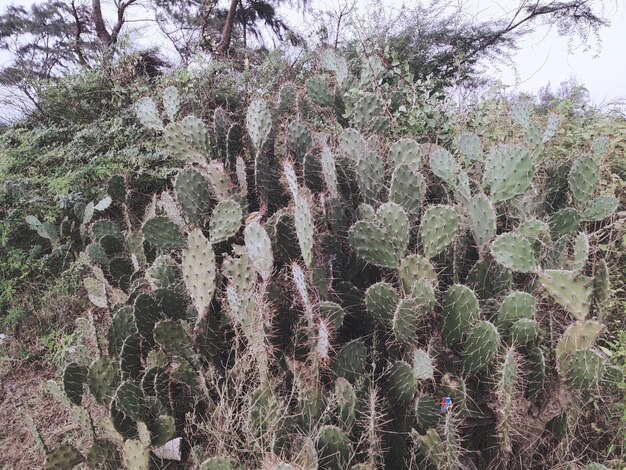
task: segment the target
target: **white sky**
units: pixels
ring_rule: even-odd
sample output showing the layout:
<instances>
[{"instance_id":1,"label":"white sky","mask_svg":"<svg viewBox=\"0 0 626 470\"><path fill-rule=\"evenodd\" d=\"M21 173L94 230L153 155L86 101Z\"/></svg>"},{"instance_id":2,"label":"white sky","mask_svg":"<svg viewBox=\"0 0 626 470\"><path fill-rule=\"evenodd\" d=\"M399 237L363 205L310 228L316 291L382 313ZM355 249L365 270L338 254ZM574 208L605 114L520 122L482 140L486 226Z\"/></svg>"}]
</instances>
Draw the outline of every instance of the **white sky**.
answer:
<instances>
[{"instance_id":1,"label":"white sky","mask_svg":"<svg viewBox=\"0 0 626 470\"><path fill-rule=\"evenodd\" d=\"M555 90L563 80L574 77L589 89L594 104L602 105L614 100L626 99L626 1L616 0L621 7L610 9L611 26L600 31L601 47L597 48L592 37L591 50L585 52L584 47L578 47L570 53L567 39L558 37L557 33L544 28L538 30L520 43L520 50L514 56L516 75L513 68L505 64L499 64L495 67L489 66L490 74L516 90L533 92L550 82ZM454 4L460 4L473 16L486 19L504 15L518 5L520 0L449 0ZM294 13L282 9L289 23L300 29L310 26L321 10L336 10L342 0L313 0L308 14ZM144 29L141 33L142 40L153 45L161 45L163 40L155 33ZM33 0L0 0L0 13L10 4L30 5ZM393 9L402 5L402 0L382 0L384 6ZM356 0L361 12L367 12L368 0ZM134 14L144 18L151 15L146 11ZM113 0L103 0L103 6L111 5ZM6 56L0 56L0 63L6 61ZM430 0L422 0L426 3Z\"/></svg>"}]
</instances>

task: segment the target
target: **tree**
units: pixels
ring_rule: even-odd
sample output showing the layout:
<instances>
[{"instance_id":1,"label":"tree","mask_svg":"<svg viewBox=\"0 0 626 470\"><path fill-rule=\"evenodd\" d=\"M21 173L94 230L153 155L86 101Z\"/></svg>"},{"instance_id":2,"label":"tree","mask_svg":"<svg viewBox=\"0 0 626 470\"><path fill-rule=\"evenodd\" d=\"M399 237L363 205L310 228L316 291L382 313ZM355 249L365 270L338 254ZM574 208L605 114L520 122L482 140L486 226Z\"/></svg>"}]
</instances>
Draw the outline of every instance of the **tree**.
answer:
<instances>
[{"instance_id":1,"label":"tree","mask_svg":"<svg viewBox=\"0 0 626 470\"><path fill-rule=\"evenodd\" d=\"M482 59L506 59L517 48L521 38L542 26L556 27L560 35L579 38L586 44L590 36L597 35L600 28L608 25L606 0L522 0L503 18L478 21L460 7L454 7L449 0L434 0L427 6L420 4L410 9L403 8L395 18L374 25L373 37L367 38L395 50L399 55L398 60L409 64L410 69L417 77L424 78L429 76L439 80L444 85L455 83L469 83L481 76L477 68ZM359 43L365 42L360 38Z\"/></svg>"},{"instance_id":2,"label":"tree","mask_svg":"<svg viewBox=\"0 0 626 470\"><path fill-rule=\"evenodd\" d=\"M260 31L256 24L260 23L267 27L277 36L283 40L283 33L290 33L290 38L293 43L298 43L302 41L279 16L276 10L276 6L280 5L284 0L267 1L263 0L231 0L230 6L226 15L220 41L215 50L217 55L226 55L230 48L234 26L237 25L241 26L242 42L245 48L248 44L248 33L250 33L258 39L260 39ZM306 8L309 0L304 0L297 6L301 8Z\"/></svg>"}]
</instances>

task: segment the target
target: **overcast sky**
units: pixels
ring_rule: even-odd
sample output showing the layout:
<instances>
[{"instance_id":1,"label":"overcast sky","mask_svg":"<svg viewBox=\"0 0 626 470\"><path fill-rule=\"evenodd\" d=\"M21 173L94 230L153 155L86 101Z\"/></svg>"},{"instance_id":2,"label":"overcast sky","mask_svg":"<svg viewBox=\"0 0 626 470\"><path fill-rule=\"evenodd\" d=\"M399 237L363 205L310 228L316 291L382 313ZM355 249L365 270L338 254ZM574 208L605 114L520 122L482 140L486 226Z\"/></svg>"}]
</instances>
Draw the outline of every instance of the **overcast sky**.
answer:
<instances>
[{"instance_id":1,"label":"overcast sky","mask_svg":"<svg viewBox=\"0 0 626 470\"><path fill-rule=\"evenodd\" d=\"M568 39L558 37L556 31L545 28L537 30L520 44L520 51L515 54L514 59L516 75L513 68L505 64L499 64L495 67L489 67L491 76L500 79L503 83L521 91L535 91L550 82L554 90L564 80L574 77L588 88L595 104L602 105L614 100L626 99L626 0L617 0L618 6L610 10L611 26L600 31L601 44L598 49L592 37L590 50L586 51L579 43L573 52L568 51ZM454 4L462 4L464 9L472 16L485 19L504 16L519 4L520 0L449 0ZM288 21L297 28L304 28L312 23L321 10L336 10L342 0L313 0L309 14L293 13L286 9L282 10ZM164 44L155 32L143 29L141 35L144 41L157 45ZM0 0L0 10L4 11L7 5L16 4L30 5L33 0ZM402 0L383 0L384 5L391 9L398 9L402 4ZM356 0L362 12L368 8L369 0ZM111 5L113 0L103 0L103 6ZM146 17L146 12L141 12L140 16ZM0 56L0 63L7 58ZM406 5L413 3L407 0Z\"/></svg>"}]
</instances>

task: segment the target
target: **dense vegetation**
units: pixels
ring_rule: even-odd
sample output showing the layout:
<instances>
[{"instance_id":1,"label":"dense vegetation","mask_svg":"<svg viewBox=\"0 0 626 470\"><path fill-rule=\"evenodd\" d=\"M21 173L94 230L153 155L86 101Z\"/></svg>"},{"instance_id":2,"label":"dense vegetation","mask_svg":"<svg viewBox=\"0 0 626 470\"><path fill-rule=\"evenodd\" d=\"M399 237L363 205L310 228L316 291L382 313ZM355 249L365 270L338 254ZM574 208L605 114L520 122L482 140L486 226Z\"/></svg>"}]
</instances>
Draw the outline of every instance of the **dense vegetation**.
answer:
<instances>
[{"instance_id":1,"label":"dense vegetation","mask_svg":"<svg viewBox=\"0 0 626 470\"><path fill-rule=\"evenodd\" d=\"M34 118L3 130L0 158L1 191L0 308L6 365L52 362L59 374L47 387L79 429L48 439L52 431L35 420L30 426L48 468L69 468L85 460L91 468L353 468L618 468L624 459L624 366L623 301L625 116L596 111L577 96L505 98L498 90L462 110L390 55L352 53L349 60L328 49L288 62L278 53L258 54L251 66L219 60L204 70L152 77L137 72L133 57L64 79L46 87ZM449 411L439 409L442 396L453 400Z\"/></svg>"}]
</instances>

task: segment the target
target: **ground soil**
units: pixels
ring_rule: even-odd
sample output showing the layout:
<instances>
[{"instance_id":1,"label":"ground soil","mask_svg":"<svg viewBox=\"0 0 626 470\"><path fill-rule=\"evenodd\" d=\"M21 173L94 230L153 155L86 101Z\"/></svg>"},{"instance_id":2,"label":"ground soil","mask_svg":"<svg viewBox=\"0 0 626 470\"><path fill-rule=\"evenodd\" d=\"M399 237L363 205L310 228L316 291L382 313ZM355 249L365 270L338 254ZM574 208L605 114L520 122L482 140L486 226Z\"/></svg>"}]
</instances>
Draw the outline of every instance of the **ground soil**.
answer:
<instances>
[{"instance_id":1,"label":"ground soil","mask_svg":"<svg viewBox=\"0 0 626 470\"><path fill-rule=\"evenodd\" d=\"M0 470L27 470L44 468L45 456L27 426L27 415L31 417L40 432L45 444L51 449L63 443L70 442L80 449L86 447L85 437L81 433L73 416L66 406L58 402L47 390L46 382L50 379L58 380L52 367L41 360L33 360L2 367L0 371Z\"/></svg>"}]
</instances>

